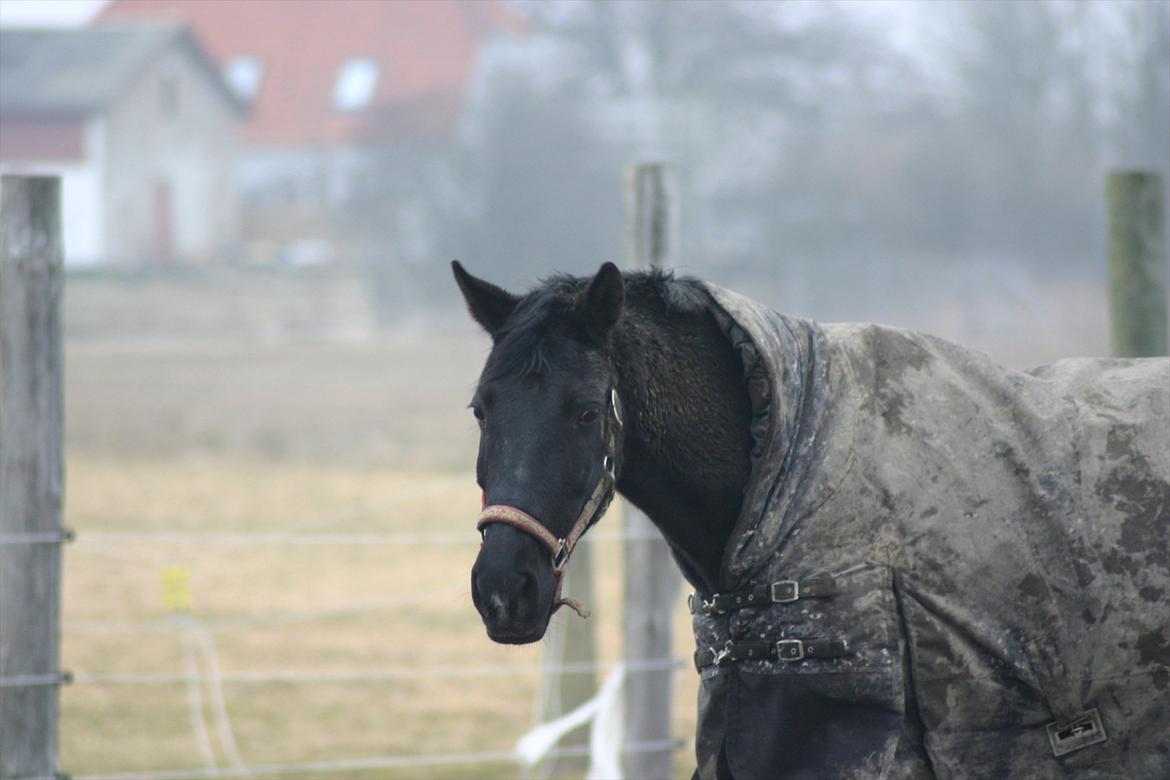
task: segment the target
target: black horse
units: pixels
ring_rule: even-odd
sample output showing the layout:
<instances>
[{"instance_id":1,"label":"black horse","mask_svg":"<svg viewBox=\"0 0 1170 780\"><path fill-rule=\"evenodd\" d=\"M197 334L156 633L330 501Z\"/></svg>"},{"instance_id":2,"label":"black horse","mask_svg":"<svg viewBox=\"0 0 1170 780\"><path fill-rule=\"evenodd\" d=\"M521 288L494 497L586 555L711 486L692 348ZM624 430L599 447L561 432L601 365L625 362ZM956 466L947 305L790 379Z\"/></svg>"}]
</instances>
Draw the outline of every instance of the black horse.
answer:
<instances>
[{"instance_id":1,"label":"black horse","mask_svg":"<svg viewBox=\"0 0 1170 780\"><path fill-rule=\"evenodd\" d=\"M522 644L540 639L561 599L560 578L579 537L602 516L615 488L659 526L691 585L701 689L697 753L701 778L847 777L1164 776L1170 763L1167 722L1170 486L1170 368L1166 361L1066 361L1027 373L1006 371L979 355L928 336L872 325L826 325L785 317L716 286L657 272L624 274L608 263L590 280L558 275L521 297L469 275L456 261L454 275L473 317L494 341L471 405L482 429L476 477L483 490L482 547L472 572L472 598L493 641Z\"/></svg>"}]
</instances>

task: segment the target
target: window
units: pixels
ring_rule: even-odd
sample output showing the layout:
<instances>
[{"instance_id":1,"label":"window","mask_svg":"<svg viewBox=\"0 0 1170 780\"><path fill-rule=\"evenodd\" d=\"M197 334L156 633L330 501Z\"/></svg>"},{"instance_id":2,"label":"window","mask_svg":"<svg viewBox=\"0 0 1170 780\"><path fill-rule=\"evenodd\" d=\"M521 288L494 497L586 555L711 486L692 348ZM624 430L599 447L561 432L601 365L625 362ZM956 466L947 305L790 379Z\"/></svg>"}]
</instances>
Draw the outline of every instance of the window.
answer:
<instances>
[{"instance_id":1,"label":"window","mask_svg":"<svg viewBox=\"0 0 1170 780\"><path fill-rule=\"evenodd\" d=\"M333 104L336 109L344 111L355 111L368 107L372 101L375 94L380 70L377 62L370 58L356 58L345 62L339 70L333 93Z\"/></svg>"},{"instance_id":2,"label":"window","mask_svg":"<svg viewBox=\"0 0 1170 780\"><path fill-rule=\"evenodd\" d=\"M250 56L241 56L230 59L224 69L224 76L231 89L240 100L249 105L254 103L260 91L264 70L264 64L258 57Z\"/></svg>"}]
</instances>

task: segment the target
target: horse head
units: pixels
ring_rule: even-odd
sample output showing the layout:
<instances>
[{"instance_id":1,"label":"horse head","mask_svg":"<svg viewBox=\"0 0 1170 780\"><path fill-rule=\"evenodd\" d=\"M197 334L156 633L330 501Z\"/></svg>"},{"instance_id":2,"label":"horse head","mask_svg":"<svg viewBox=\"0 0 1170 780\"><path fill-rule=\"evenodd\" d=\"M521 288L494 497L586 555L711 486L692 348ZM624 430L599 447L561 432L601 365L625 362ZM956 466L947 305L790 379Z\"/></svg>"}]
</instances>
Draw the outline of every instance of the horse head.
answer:
<instances>
[{"instance_id":1,"label":"horse head","mask_svg":"<svg viewBox=\"0 0 1170 780\"><path fill-rule=\"evenodd\" d=\"M592 279L557 278L527 296L519 297L468 273L458 262L453 262L453 273L473 318L490 334L493 343L470 406L481 429L476 468L477 480L483 492L483 508L478 524L483 541L471 574L472 599L492 640L520 645L541 639L552 614L563 604L575 605L559 596L565 566L583 532L600 518L612 497L621 459L622 421L610 336L623 311L624 283L619 269L607 262Z\"/></svg>"}]
</instances>

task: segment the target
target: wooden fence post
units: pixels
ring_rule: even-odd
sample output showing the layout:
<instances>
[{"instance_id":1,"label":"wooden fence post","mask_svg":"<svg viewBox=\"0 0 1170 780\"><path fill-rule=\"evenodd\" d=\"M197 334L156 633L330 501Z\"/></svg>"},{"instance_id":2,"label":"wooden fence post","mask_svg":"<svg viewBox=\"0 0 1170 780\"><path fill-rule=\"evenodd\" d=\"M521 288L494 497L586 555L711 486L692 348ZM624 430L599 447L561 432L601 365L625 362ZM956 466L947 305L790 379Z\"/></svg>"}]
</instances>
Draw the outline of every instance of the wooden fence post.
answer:
<instances>
[{"instance_id":1,"label":"wooden fence post","mask_svg":"<svg viewBox=\"0 0 1170 780\"><path fill-rule=\"evenodd\" d=\"M541 696L536 713L538 724L551 721L573 710L593 697L597 691L597 675L594 671L564 673L560 668L566 665L595 664L597 660L595 618L583 619L569 609L562 609L553 618L547 632L542 661ZM579 601L589 608L596 607L592 545L586 537L585 543L577 547L566 575L564 595ZM589 755L569 756L547 759L526 774L531 778L558 776L570 773L582 775L589 765ZM585 724L564 736L558 745L563 748L585 747L589 740L589 725Z\"/></svg>"},{"instance_id":2,"label":"wooden fence post","mask_svg":"<svg viewBox=\"0 0 1170 780\"><path fill-rule=\"evenodd\" d=\"M1156 172L1110 172L1107 181L1107 202L1109 222L1109 292L1112 353L1118 357L1162 356L1167 354L1167 278L1166 211L1162 178Z\"/></svg>"},{"instance_id":3,"label":"wooden fence post","mask_svg":"<svg viewBox=\"0 0 1170 780\"><path fill-rule=\"evenodd\" d=\"M58 730L59 638L63 482L61 336L59 308L62 286L62 250L59 206L60 188L58 179L0 176L0 778L53 777L59 772Z\"/></svg>"},{"instance_id":4,"label":"wooden fence post","mask_svg":"<svg viewBox=\"0 0 1170 780\"><path fill-rule=\"evenodd\" d=\"M672 616L679 594L680 576L668 547L656 528L644 514L627 505L625 509L624 576L624 658L626 662L667 659L672 656ZM664 164L639 164L626 169L627 250L629 266L637 268L674 266L677 249L677 196L672 171ZM672 669L628 671L624 693L625 742L630 744L671 740ZM674 776L671 750L626 754L623 760L626 778L660 780Z\"/></svg>"}]
</instances>

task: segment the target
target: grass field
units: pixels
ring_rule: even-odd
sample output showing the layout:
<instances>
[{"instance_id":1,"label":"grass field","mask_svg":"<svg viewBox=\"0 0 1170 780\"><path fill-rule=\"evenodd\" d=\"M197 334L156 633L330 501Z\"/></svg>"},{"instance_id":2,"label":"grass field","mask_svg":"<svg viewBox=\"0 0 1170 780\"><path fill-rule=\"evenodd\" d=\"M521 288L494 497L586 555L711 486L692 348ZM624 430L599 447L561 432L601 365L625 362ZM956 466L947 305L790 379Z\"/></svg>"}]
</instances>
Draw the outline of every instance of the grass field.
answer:
<instances>
[{"instance_id":1,"label":"grass field","mask_svg":"<svg viewBox=\"0 0 1170 780\"><path fill-rule=\"evenodd\" d=\"M182 674L182 639L165 604L163 570L174 565L189 570L193 614L211 630L224 673L284 671L341 672L471 666L528 665L540 662L539 647L507 648L488 642L470 604L465 583L476 549L469 523L477 508L477 492L469 474L201 459L164 461L82 456L69 461L70 522L82 539L67 552L63 653L67 666L79 674ZM503 677L371 681L227 683L227 703L242 756L253 764L296 763L377 756L507 750L530 723L536 674ZM80 682L64 690L63 702L64 765L75 774L200 766L183 683L121 684ZM467 545L231 545L85 542L87 530L215 532L248 531L371 533L468 531ZM618 659L619 550L616 541L595 542L600 593L593 608L603 659ZM509 777L515 770L506 766L458 766L440 770L378 771L386 777ZM693 699L687 688L694 673L680 672L680 730ZM685 647L686 624L680 615L680 644Z\"/></svg>"},{"instance_id":2,"label":"grass field","mask_svg":"<svg viewBox=\"0 0 1170 780\"><path fill-rule=\"evenodd\" d=\"M360 286L345 278L259 277L219 281L71 279L67 287L67 523L80 537L66 552L62 662L82 679L62 691L62 768L75 775L197 768L203 763L189 713L189 688L184 682L87 682L84 675L173 675L185 672L184 633L167 606L163 571L178 566L189 572L192 616L209 631L223 673L421 671L434 667L533 666L540 661L541 647L505 648L487 640L466 588L475 545L474 423L464 408L487 344L461 317L441 328L415 321L383 334L370 328ZM225 682L224 692L239 752L248 765L295 764L393 756L508 751L531 724L539 676L533 671L511 676L325 681ZM151 541L147 534L156 532L467 533L467 544L361 545L231 544ZM620 659L620 550L616 541L594 541L598 594L593 609L602 661ZM510 763L296 774L300 777L505 778L519 774ZM686 738L692 732L696 675L686 667L677 674L676 735ZM676 655L689 654L689 624L678 605ZM226 745L209 717L209 737L221 767L227 765ZM101 542L96 532L144 532L141 540ZM314 310L312 287L324 283L327 306ZM690 776L686 749L677 755L678 776ZM602 527L619 529L613 509Z\"/></svg>"}]
</instances>

